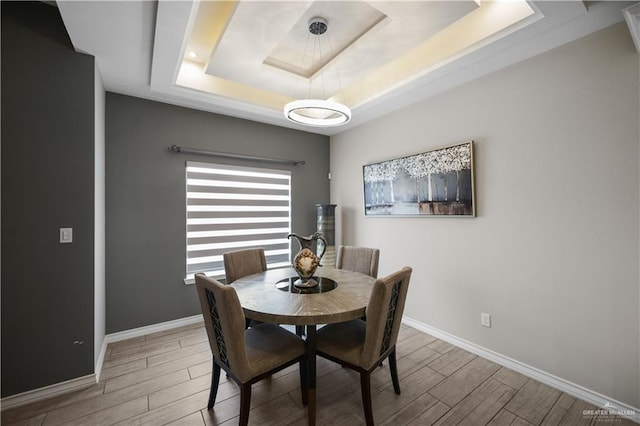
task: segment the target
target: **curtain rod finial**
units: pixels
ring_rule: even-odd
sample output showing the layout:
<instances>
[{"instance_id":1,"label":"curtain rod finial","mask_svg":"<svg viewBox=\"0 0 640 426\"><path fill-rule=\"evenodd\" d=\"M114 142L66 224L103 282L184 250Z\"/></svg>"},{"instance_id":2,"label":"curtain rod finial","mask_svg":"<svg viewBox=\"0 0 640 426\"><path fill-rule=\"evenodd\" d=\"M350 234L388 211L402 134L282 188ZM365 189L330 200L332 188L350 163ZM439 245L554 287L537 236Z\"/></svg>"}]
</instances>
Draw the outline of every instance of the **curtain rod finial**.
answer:
<instances>
[{"instance_id":1,"label":"curtain rod finial","mask_svg":"<svg viewBox=\"0 0 640 426\"><path fill-rule=\"evenodd\" d=\"M181 151L181 147L177 145L174 144L169 147L169 150L173 152L179 152Z\"/></svg>"}]
</instances>

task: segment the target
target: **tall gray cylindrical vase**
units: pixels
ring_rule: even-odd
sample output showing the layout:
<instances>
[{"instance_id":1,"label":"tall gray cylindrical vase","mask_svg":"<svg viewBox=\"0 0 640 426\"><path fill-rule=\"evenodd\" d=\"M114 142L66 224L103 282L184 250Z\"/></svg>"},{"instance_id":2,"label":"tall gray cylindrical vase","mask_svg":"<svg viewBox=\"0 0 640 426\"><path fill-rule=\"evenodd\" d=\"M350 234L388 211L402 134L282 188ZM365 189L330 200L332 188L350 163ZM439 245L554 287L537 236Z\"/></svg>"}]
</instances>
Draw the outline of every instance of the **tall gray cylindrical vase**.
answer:
<instances>
[{"instance_id":1,"label":"tall gray cylindrical vase","mask_svg":"<svg viewBox=\"0 0 640 426\"><path fill-rule=\"evenodd\" d=\"M337 205L333 204L317 204L317 231L322 233L323 236L327 242L327 246L325 254L322 259L321 264L326 267L335 268L336 260L335 229L335 210Z\"/></svg>"}]
</instances>

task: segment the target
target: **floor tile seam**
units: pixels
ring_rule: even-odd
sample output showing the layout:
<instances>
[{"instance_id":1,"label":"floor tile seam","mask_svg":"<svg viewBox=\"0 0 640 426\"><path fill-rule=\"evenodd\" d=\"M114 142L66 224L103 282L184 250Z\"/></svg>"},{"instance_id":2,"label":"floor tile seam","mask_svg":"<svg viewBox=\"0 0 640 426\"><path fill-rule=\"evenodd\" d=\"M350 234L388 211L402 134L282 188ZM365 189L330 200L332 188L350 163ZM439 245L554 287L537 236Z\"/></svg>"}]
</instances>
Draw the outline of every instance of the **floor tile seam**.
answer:
<instances>
[{"instance_id":1,"label":"floor tile seam","mask_svg":"<svg viewBox=\"0 0 640 426\"><path fill-rule=\"evenodd\" d=\"M162 343L174 341L178 341L193 338L203 333L200 331L194 331L193 333L185 334L176 333L174 334L160 337L145 339L145 344L149 345L157 343ZM206 339L206 333L205 336Z\"/></svg>"},{"instance_id":2,"label":"floor tile seam","mask_svg":"<svg viewBox=\"0 0 640 426\"><path fill-rule=\"evenodd\" d=\"M429 361L422 361L417 365L421 366L419 368L426 366L432 362L433 362L445 355L443 354L439 354L439 355L436 359ZM399 377L403 377L406 376L406 373L401 374L403 375L399 375ZM433 369L432 370L437 372L437 371ZM399 365L399 362L396 363ZM438 372L440 375L441 373ZM413 370L408 370L411 371Z\"/></svg>"},{"instance_id":3,"label":"floor tile seam","mask_svg":"<svg viewBox=\"0 0 640 426\"><path fill-rule=\"evenodd\" d=\"M493 377L489 376L464 395L462 398L453 405L452 409L456 407L457 406L479 388L488 380L492 378ZM436 396L429 392L430 395L435 398L439 400ZM429 390L433 389L435 386L429 389ZM500 382L494 379L497 382L501 384ZM449 404L444 404L447 405Z\"/></svg>"},{"instance_id":4,"label":"floor tile seam","mask_svg":"<svg viewBox=\"0 0 640 426\"><path fill-rule=\"evenodd\" d=\"M560 391L554 401L550 406L545 415L538 424L538 426L544 424L545 421L549 416L553 410L553 409L558 403L561 397L563 396L564 392ZM536 380L530 379L527 383L530 381L534 381ZM565 414L566 416L566 411L562 417L563 419Z\"/></svg>"},{"instance_id":5,"label":"floor tile seam","mask_svg":"<svg viewBox=\"0 0 640 426\"><path fill-rule=\"evenodd\" d=\"M429 393L427 389L425 391L416 396L412 399L399 410L382 420L380 423L383 423L395 415L401 412L417 401L421 397L426 394L433 399L433 403L428 406L412 419L412 421L418 417L423 413L434 406L439 402L446 406L450 408L450 407Z\"/></svg>"},{"instance_id":6,"label":"floor tile seam","mask_svg":"<svg viewBox=\"0 0 640 426\"><path fill-rule=\"evenodd\" d=\"M447 375L433 368L431 369L445 376L446 377L450 377L469 364L480 357L476 355L474 355L471 359L449 374ZM437 360L434 360L428 364L427 365L431 364Z\"/></svg>"},{"instance_id":7,"label":"floor tile seam","mask_svg":"<svg viewBox=\"0 0 640 426\"><path fill-rule=\"evenodd\" d=\"M101 386L101 393L88 397L76 400L72 399L66 401L62 400L46 408L43 407L25 414L28 417L23 417L22 415L18 415L18 419L12 423L20 422L31 419L43 414L47 414L53 411L78 403L92 399L104 394L104 385L97 383L95 386ZM37 405L48 401L52 403L48 400L38 401L25 405L12 408L2 413L4 416L15 410L22 412L35 404ZM53 400L68 397L75 394L84 392L93 387L94 386L67 394L58 396L53 396L51 399ZM0 426L3 422L0 418ZM7 423L6 419L3 423Z\"/></svg>"},{"instance_id":8,"label":"floor tile seam","mask_svg":"<svg viewBox=\"0 0 640 426\"><path fill-rule=\"evenodd\" d=\"M113 405L90 412L82 415L78 417L69 418L64 420L64 422L55 424L55 426L63 426L71 422L75 422L84 418L95 415L103 411L115 409L115 408L128 403L134 400L139 398L146 397L147 399L147 409L148 407L148 395L140 395L123 401L117 404ZM51 426L46 424L46 416L40 426ZM86 423L87 425L90 423Z\"/></svg>"},{"instance_id":9,"label":"floor tile seam","mask_svg":"<svg viewBox=\"0 0 640 426\"><path fill-rule=\"evenodd\" d=\"M283 425L298 425L304 422L305 426L308 421L307 408L306 406L303 411L302 409L300 412L294 413L283 420ZM318 423L318 426L325 424L323 423Z\"/></svg>"},{"instance_id":10,"label":"floor tile seam","mask_svg":"<svg viewBox=\"0 0 640 426\"><path fill-rule=\"evenodd\" d=\"M206 421L204 417L204 415L201 409L199 412L200 413L200 417L202 421L202 424L205 425L206 425ZM206 410L206 407L205 408Z\"/></svg>"},{"instance_id":11,"label":"floor tile seam","mask_svg":"<svg viewBox=\"0 0 640 426\"><path fill-rule=\"evenodd\" d=\"M501 369L499 369L491 376L490 377L504 385L507 386L515 391L515 393L518 393L525 385L529 380L533 380L529 378L528 378L520 388L515 388L507 383L495 377L494 376L499 373ZM507 367L503 367L501 368L505 368Z\"/></svg>"},{"instance_id":12,"label":"floor tile seam","mask_svg":"<svg viewBox=\"0 0 640 426\"><path fill-rule=\"evenodd\" d=\"M177 419L172 420L167 423L162 423L161 426L164 426L169 425L185 418L194 414L195 414L195 412L183 416ZM200 414L201 419L205 425L201 410L196 411Z\"/></svg>"},{"instance_id":13,"label":"floor tile seam","mask_svg":"<svg viewBox=\"0 0 640 426\"><path fill-rule=\"evenodd\" d=\"M411 334L410 336L404 336L404 334L401 338L401 332L399 332L398 339L397 341L399 342L402 341L407 340L417 335L417 333L421 333L419 331L416 333Z\"/></svg>"},{"instance_id":14,"label":"floor tile seam","mask_svg":"<svg viewBox=\"0 0 640 426\"><path fill-rule=\"evenodd\" d=\"M274 399L280 398L282 396L286 394L291 398L289 392L295 391L295 390L300 388L300 386L297 386L293 389L288 390L264 401L253 407L253 403L255 402L255 388L265 385L263 379L251 385L251 409L259 407L269 403ZM239 387L240 385L231 380L229 381ZM238 394L231 396L239 396L239 392ZM217 398L215 402L218 402ZM224 400L229 399L229 397Z\"/></svg>"},{"instance_id":15,"label":"floor tile seam","mask_svg":"<svg viewBox=\"0 0 640 426\"><path fill-rule=\"evenodd\" d=\"M451 378L452 377L461 370L469 364L477 359L485 359L477 356L476 357L452 373L450 375L446 376L438 371L431 369L434 371L444 376L446 378L440 382L440 383L447 379ZM478 385L470 392L474 391L486 381L493 376L494 372L490 376L486 378ZM495 381L499 382L499 379Z\"/></svg>"},{"instance_id":16,"label":"floor tile seam","mask_svg":"<svg viewBox=\"0 0 640 426\"><path fill-rule=\"evenodd\" d=\"M286 395L289 399L295 405L297 410L306 409L306 406L300 407L299 407L297 402L290 394L290 392L285 393L287 394L282 395L270 400L264 404L259 405L255 407L250 407L250 416L248 417L251 417L251 411L252 411L260 407L265 405L269 402L273 402L275 400L273 399L278 399L282 396ZM276 423L272 422L267 423L267 426L272 425L277 425L279 421L281 421L284 419L278 419L274 422Z\"/></svg>"},{"instance_id":17,"label":"floor tile seam","mask_svg":"<svg viewBox=\"0 0 640 426\"><path fill-rule=\"evenodd\" d=\"M427 345L428 348L435 352L437 352L440 354L445 355L452 351L453 350L458 347L450 343L444 341L444 340L437 339L432 342L428 344ZM450 349L444 352L440 352L439 350L435 349L430 346L431 345L437 342L444 343L446 347ZM437 346L439 345L435 345L433 346Z\"/></svg>"},{"instance_id":18,"label":"floor tile seam","mask_svg":"<svg viewBox=\"0 0 640 426\"><path fill-rule=\"evenodd\" d=\"M117 392L121 392L125 393L127 388L131 388L137 386L145 387L142 385L153 380L159 379L165 376L169 376L177 373L182 370L180 369L168 372L159 376L152 377L146 380L131 384L127 386L110 391L106 393L106 383L102 394L95 397L96 398L103 396L107 397ZM174 386L179 384L187 382L192 379L187 379L174 383L168 386ZM135 397L146 395L150 395L148 392L144 391ZM151 392L154 393L165 388L164 388ZM188 376L188 370L185 368L183 369L186 370Z\"/></svg>"},{"instance_id":19,"label":"floor tile seam","mask_svg":"<svg viewBox=\"0 0 640 426\"><path fill-rule=\"evenodd\" d=\"M450 411L454 409L461 404L464 400L468 398L488 380L492 378L492 376L490 376L484 380L479 384L475 388L469 392L459 401L455 404L446 412L433 423L434 425L443 417ZM430 395L446 406L448 407L450 406L434 396L430 392ZM496 415L508 404L507 400L497 412ZM473 409L477 408L485 400L483 400L473 407ZM492 379L501 385L503 385L502 383L494 379ZM472 409L464 418L463 420L473 411ZM509 400L509 401L515 396L515 392ZM488 424L491 420L486 423ZM495 415L491 418L495 417Z\"/></svg>"},{"instance_id":20,"label":"floor tile seam","mask_svg":"<svg viewBox=\"0 0 640 426\"><path fill-rule=\"evenodd\" d=\"M455 404L454 406L450 406L439 399L430 394L431 396L443 405L448 408L446 411L441 414L438 418L433 421L432 425L435 425L450 412L455 408Z\"/></svg>"},{"instance_id":21,"label":"floor tile seam","mask_svg":"<svg viewBox=\"0 0 640 426\"><path fill-rule=\"evenodd\" d=\"M140 345L145 343L145 340L142 335L141 337L136 337L129 339L122 340L109 342L106 348L111 351L121 349L128 349L132 347L136 347Z\"/></svg>"},{"instance_id":22,"label":"floor tile seam","mask_svg":"<svg viewBox=\"0 0 640 426\"><path fill-rule=\"evenodd\" d=\"M102 370L101 376L105 381L113 379L121 376L139 371L148 368L148 362L146 358L141 358L136 360L116 366L107 368ZM124 365L136 363L141 362L139 361L144 360L144 367L140 367L136 369L129 371L124 371L114 376L108 376L107 372L108 373L110 369L124 366Z\"/></svg>"},{"instance_id":23,"label":"floor tile seam","mask_svg":"<svg viewBox=\"0 0 640 426\"><path fill-rule=\"evenodd\" d=\"M420 364L414 369L407 372L403 375L399 377L400 385L402 389L402 379L412 374L425 367L430 369L440 376L442 376L442 378L424 391L423 394L428 392L436 386L438 385L448 378L448 377L432 369L426 364ZM392 381L386 385L381 391L391 388L393 385ZM430 393L429 393L431 397L438 399Z\"/></svg>"},{"instance_id":24,"label":"floor tile seam","mask_svg":"<svg viewBox=\"0 0 640 426\"><path fill-rule=\"evenodd\" d=\"M108 369L116 367L129 363L139 361L140 359L147 358L148 356L143 354L138 358L132 359L125 362L124 362L110 366L105 366L106 361L110 361L109 360L105 360L105 364L104 362L103 365L102 371L104 371Z\"/></svg>"},{"instance_id":25,"label":"floor tile seam","mask_svg":"<svg viewBox=\"0 0 640 426\"><path fill-rule=\"evenodd\" d=\"M175 422L179 420L192 415L196 413L196 412L201 413L201 410L203 409L197 409L197 411L191 412L180 417L176 419L173 419L165 423L160 423L153 426L165 426ZM149 424L149 422L145 422L142 424ZM206 409L206 404L204 408Z\"/></svg>"},{"instance_id":26,"label":"floor tile seam","mask_svg":"<svg viewBox=\"0 0 640 426\"><path fill-rule=\"evenodd\" d=\"M515 397L519 390L517 390L502 382L490 376L487 380L492 379L504 386L514 391L510 398L506 401L504 403L497 411L495 414L487 423L488 424L503 410L508 412L518 418L520 417L516 414L506 409L506 407L511 400Z\"/></svg>"},{"instance_id":27,"label":"floor tile seam","mask_svg":"<svg viewBox=\"0 0 640 426\"><path fill-rule=\"evenodd\" d=\"M114 358L128 356L133 354L137 351L140 353L144 353L147 351L151 351L154 346L157 346L159 351L163 350L165 347L168 351L180 349L179 341L170 340L172 341L161 342L157 342L151 343L147 345L137 345L133 346L127 350L119 352L114 352L112 351L108 358L106 356L104 360L110 360ZM176 347L172 347L169 345L173 342L176 342Z\"/></svg>"},{"instance_id":28,"label":"floor tile seam","mask_svg":"<svg viewBox=\"0 0 640 426\"><path fill-rule=\"evenodd\" d=\"M398 341L395 346L396 346L396 352L397 360L399 360L411 355L416 352L424 348L427 348L440 355L440 356L445 355L435 351L434 351L430 348L428 348L428 344L422 345L410 352L408 352L404 355L400 356L398 356L398 352L397 347L398 349L398 343L402 342Z\"/></svg>"},{"instance_id":29,"label":"floor tile seam","mask_svg":"<svg viewBox=\"0 0 640 426\"><path fill-rule=\"evenodd\" d=\"M105 362L110 362L124 358L130 357L134 360L149 357L155 355L160 355L182 349L179 345L175 345L177 346L160 348L157 350L150 350L132 351L125 354L118 354L114 357L109 359L105 359Z\"/></svg>"},{"instance_id":30,"label":"floor tile seam","mask_svg":"<svg viewBox=\"0 0 640 426\"><path fill-rule=\"evenodd\" d=\"M162 370L160 367L164 366L178 360L173 360L168 362L155 365L142 369L135 371L113 378L107 379L105 382L105 391L109 381L124 377L128 374L139 374L144 371L152 371L151 375L153 373L152 369L156 369L161 370L161 374L148 377L141 381L134 384L142 383L168 374L174 373L179 370L186 369L189 375L188 368L189 368L207 361L202 361L195 364L185 365L181 365L172 369L168 371ZM109 393L117 391L124 388L129 386L123 386L125 387L115 389L104 393Z\"/></svg>"},{"instance_id":31,"label":"floor tile seam","mask_svg":"<svg viewBox=\"0 0 640 426\"><path fill-rule=\"evenodd\" d=\"M151 341L165 339L169 339L176 338L176 336L185 333L181 337L186 337L200 333L202 333L205 329L205 324L192 324L195 326L188 328L179 330L175 329L171 330L173 332L166 331L166 334L161 335L152 337L154 333L150 333L145 335L145 341Z\"/></svg>"},{"instance_id":32,"label":"floor tile seam","mask_svg":"<svg viewBox=\"0 0 640 426\"><path fill-rule=\"evenodd\" d=\"M45 414L45 415L41 423L40 422L40 426L46 425L45 424L47 417L48 416L50 411L46 411Z\"/></svg>"},{"instance_id":33,"label":"floor tile seam","mask_svg":"<svg viewBox=\"0 0 640 426\"><path fill-rule=\"evenodd\" d=\"M150 338L149 334L119 341L111 342L108 345L107 349L123 348L132 347L143 347L158 344L168 343L174 341L178 341L182 339L191 338L203 332L201 331L195 331L192 333L180 335L181 332L170 334L168 335ZM204 326L201 327L204 331ZM141 338L141 340L135 340Z\"/></svg>"},{"instance_id":34,"label":"floor tile seam","mask_svg":"<svg viewBox=\"0 0 640 426\"><path fill-rule=\"evenodd\" d=\"M217 394L216 397L215 404L217 404L221 402L229 400L235 397L239 397L240 395L240 390L238 386L237 393L230 394L226 397L220 398L220 394ZM233 383L235 387L236 386L235 382L230 382ZM204 389L210 391L210 387L209 389ZM199 391L195 393L202 392L203 391Z\"/></svg>"},{"instance_id":35,"label":"floor tile seam","mask_svg":"<svg viewBox=\"0 0 640 426\"><path fill-rule=\"evenodd\" d=\"M156 363L149 365L149 358L152 358L157 355L153 355L146 357L149 367L153 367L175 361L184 358L184 356L181 356L174 359L169 359L162 362ZM207 348L202 350L187 354L187 356L194 356L203 352L209 352L211 348ZM192 367L201 364L205 362L209 362L211 360L206 360L199 362L199 363L189 367ZM159 355L163 355L167 353L162 353L164 354L157 354ZM178 350L185 349L183 348L179 348Z\"/></svg>"},{"instance_id":36,"label":"floor tile seam","mask_svg":"<svg viewBox=\"0 0 640 426\"><path fill-rule=\"evenodd\" d=\"M142 393L138 393L140 394L135 394L127 398L117 399L117 402L111 404L106 406L100 406L96 409L88 412L79 417L74 418L70 419L66 419L58 425L63 425L70 420L72 420L92 415L101 411L112 409L118 406L126 403L134 399L146 397L148 401L148 394ZM100 398L106 394L102 394L90 399ZM43 426L45 423L43 420ZM105 395L108 397L110 395Z\"/></svg>"},{"instance_id":37,"label":"floor tile seam","mask_svg":"<svg viewBox=\"0 0 640 426\"><path fill-rule=\"evenodd\" d=\"M185 349L191 347L206 343L208 342L208 338L204 338L202 341L198 341L194 343L185 345L184 346L181 338L178 342L181 349ZM208 345L207 348L209 349Z\"/></svg>"},{"instance_id":38,"label":"floor tile seam","mask_svg":"<svg viewBox=\"0 0 640 426\"><path fill-rule=\"evenodd\" d=\"M184 385L188 384L191 380L175 384L153 392L148 394L147 395L149 411L154 410L168 404L171 404L182 399L187 398L196 394L202 392L206 390L210 390L210 382L206 388L194 391L184 395L180 398L174 400L168 401L170 402L164 404L157 407L151 408L151 399L152 395L165 391L176 386ZM237 394L235 394L221 400L216 397L216 401L222 401L231 398Z\"/></svg>"},{"instance_id":39,"label":"floor tile seam","mask_svg":"<svg viewBox=\"0 0 640 426\"><path fill-rule=\"evenodd\" d=\"M487 423L488 424L503 411L513 415L515 421L515 418L522 418L506 408L507 402Z\"/></svg>"},{"instance_id":40,"label":"floor tile seam","mask_svg":"<svg viewBox=\"0 0 640 426\"><path fill-rule=\"evenodd\" d=\"M440 415L432 424L436 423L442 418L450 411L454 408L450 406L439 399L430 394L429 394L436 402L433 404L428 408L424 410L410 422L414 421L429 409L433 407L439 403L443 405L443 406L447 408L447 410Z\"/></svg>"},{"instance_id":41,"label":"floor tile seam","mask_svg":"<svg viewBox=\"0 0 640 426\"><path fill-rule=\"evenodd\" d=\"M130 418L125 420L137 420L143 417L151 414L165 408L179 404L182 401L188 398L193 397L194 394L182 397L167 404L162 405L156 408L150 409L149 395L147 393L147 403L148 411L144 413L141 413ZM206 407L206 400L203 400L203 408L198 408L197 411L199 411ZM195 411L186 414L191 416ZM150 422L146 421L140 424L147 424ZM196 393L203 392L203 391L196 392ZM121 424L124 420L119 422ZM178 420L175 419L171 421Z\"/></svg>"},{"instance_id":42,"label":"floor tile seam","mask_svg":"<svg viewBox=\"0 0 640 426\"><path fill-rule=\"evenodd\" d=\"M295 394L300 395L301 393L301 391L299 387L288 392L287 393L293 400L296 406L300 409L306 409L307 406L306 405L302 405L302 401L298 402L298 400L291 394Z\"/></svg>"}]
</instances>

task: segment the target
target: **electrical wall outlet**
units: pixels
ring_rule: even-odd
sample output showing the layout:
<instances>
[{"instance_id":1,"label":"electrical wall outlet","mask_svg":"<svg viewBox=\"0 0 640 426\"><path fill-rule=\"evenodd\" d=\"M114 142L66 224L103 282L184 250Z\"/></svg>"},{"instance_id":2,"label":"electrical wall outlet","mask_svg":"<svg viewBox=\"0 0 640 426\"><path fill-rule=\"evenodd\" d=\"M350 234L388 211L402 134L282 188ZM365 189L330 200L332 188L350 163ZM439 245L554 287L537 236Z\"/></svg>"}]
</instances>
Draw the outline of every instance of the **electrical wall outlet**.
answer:
<instances>
[{"instance_id":1,"label":"electrical wall outlet","mask_svg":"<svg viewBox=\"0 0 640 426\"><path fill-rule=\"evenodd\" d=\"M481 325L490 328L491 326L491 315L487 313L481 313Z\"/></svg>"}]
</instances>

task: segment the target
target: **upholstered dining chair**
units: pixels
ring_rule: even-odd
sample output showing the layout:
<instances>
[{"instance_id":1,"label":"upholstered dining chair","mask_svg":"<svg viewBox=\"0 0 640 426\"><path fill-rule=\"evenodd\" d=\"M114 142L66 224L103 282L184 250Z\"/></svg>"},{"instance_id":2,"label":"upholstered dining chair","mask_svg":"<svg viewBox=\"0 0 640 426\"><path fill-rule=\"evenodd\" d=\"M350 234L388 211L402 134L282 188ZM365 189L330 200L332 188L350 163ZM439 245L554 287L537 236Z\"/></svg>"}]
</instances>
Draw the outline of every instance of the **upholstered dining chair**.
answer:
<instances>
[{"instance_id":1,"label":"upholstered dining chair","mask_svg":"<svg viewBox=\"0 0 640 426\"><path fill-rule=\"evenodd\" d=\"M266 271L267 265L265 254L263 248L250 249L240 250L223 253L223 260L225 271L226 284L230 284L243 277L252 274ZM261 322L247 319L245 325L247 328L253 325L259 324Z\"/></svg>"},{"instance_id":2,"label":"upholstered dining chair","mask_svg":"<svg viewBox=\"0 0 640 426\"><path fill-rule=\"evenodd\" d=\"M267 265L265 254L263 248L258 248L254 249L250 249L227 252L223 254L223 259L226 279L226 283L230 284L242 277L256 273L266 271Z\"/></svg>"},{"instance_id":3,"label":"upholstered dining chair","mask_svg":"<svg viewBox=\"0 0 640 426\"><path fill-rule=\"evenodd\" d=\"M229 285L225 285L214 279L201 274L196 274L195 280L209 342L213 357L212 380L207 408L211 410L215 403L220 377L221 369L227 371L227 376L240 386L240 405L239 426L247 425L250 407L252 384L268 376L297 362L300 364L300 375L303 404L307 402L305 345L303 340L294 334L276 325L264 323L245 330L245 318L235 288Z\"/></svg>"},{"instance_id":4,"label":"upholstered dining chair","mask_svg":"<svg viewBox=\"0 0 640 426\"><path fill-rule=\"evenodd\" d=\"M412 270L409 266L400 270L374 282L368 305L366 309L366 322L358 319L340 323L326 325L317 332L317 354L360 373L361 390L366 424L370 426L374 424L371 400L370 375L381 363L384 358L388 358L389 362L391 377L395 393L400 395L400 391L396 359L396 343Z\"/></svg>"},{"instance_id":5,"label":"upholstered dining chair","mask_svg":"<svg viewBox=\"0 0 640 426\"><path fill-rule=\"evenodd\" d=\"M337 253L336 264L336 269L342 269L359 272L377 279L379 258L379 249L368 248L366 247L344 246L339 246Z\"/></svg>"}]
</instances>

